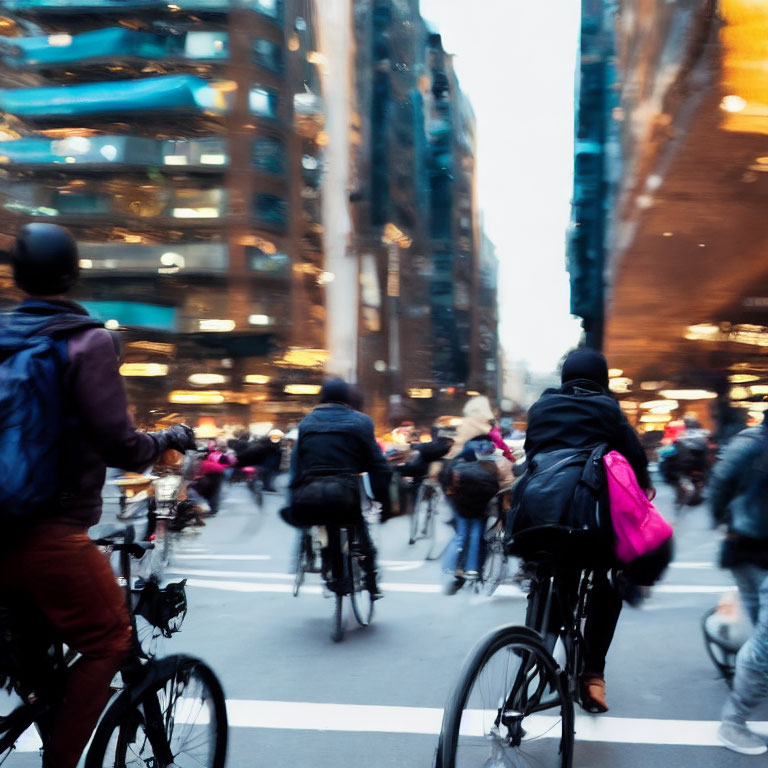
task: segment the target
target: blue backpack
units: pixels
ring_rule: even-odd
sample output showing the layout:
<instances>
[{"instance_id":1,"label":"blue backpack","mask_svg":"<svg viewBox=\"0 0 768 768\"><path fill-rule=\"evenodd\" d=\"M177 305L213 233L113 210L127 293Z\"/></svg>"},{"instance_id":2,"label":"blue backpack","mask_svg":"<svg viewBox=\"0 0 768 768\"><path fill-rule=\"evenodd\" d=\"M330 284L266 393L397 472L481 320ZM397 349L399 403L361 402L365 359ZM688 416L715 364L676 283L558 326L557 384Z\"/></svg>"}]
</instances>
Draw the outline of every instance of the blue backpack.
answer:
<instances>
[{"instance_id":1,"label":"blue backpack","mask_svg":"<svg viewBox=\"0 0 768 768\"><path fill-rule=\"evenodd\" d=\"M74 331L103 325L88 316L76 314L63 307L42 302L26 302L13 311L0 314L0 526L20 525L49 510L59 490L60 445L64 418L62 398L63 375L67 359L67 337Z\"/></svg>"}]
</instances>

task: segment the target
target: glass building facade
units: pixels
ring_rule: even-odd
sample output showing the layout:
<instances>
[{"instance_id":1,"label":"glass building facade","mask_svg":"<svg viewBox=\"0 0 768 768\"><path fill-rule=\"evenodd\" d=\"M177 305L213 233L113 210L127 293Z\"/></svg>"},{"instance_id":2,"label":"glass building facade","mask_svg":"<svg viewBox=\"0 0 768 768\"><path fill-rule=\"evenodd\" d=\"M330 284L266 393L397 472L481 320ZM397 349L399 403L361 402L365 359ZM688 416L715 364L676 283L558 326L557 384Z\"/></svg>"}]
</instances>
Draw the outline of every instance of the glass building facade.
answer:
<instances>
[{"instance_id":1,"label":"glass building facade","mask_svg":"<svg viewBox=\"0 0 768 768\"><path fill-rule=\"evenodd\" d=\"M214 416L220 425L275 421L299 416L313 400L308 394L320 381L324 359L323 231L320 212L322 172L323 118L318 76L311 61L315 46L314 4L309 0L193 0L162 4L153 0L6 0L0 9L0 232L11 237L25 221L49 221L68 227L81 244L81 283L73 297L113 328L123 329L126 383L140 424L151 424L174 414L189 420ZM7 265L0 264L0 298L6 306L16 300Z\"/></svg>"}]
</instances>

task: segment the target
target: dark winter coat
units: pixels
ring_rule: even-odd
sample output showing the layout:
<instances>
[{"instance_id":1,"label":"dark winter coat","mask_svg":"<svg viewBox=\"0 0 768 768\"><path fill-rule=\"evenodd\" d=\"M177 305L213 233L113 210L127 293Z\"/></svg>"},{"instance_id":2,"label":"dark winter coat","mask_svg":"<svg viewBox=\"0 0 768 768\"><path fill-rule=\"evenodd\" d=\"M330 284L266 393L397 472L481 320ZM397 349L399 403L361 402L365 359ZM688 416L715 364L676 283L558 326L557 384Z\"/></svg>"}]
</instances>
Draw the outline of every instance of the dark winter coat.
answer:
<instances>
[{"instance_id":1,"label":"dark winter coat","mask_svg":"<svg viewBox=\"0 0 768 768\"><path fill-rule=\"evenodd\" d=\"M107 466L133 471L142 471L152 464L158 456L158 444L153 437L135 429L127 413L127 404L115 346L109 332L101 326L72 331L67 344L67 362L63 384L64 425L58 507L50 511L50 516L60 521L86 527L99 522L102 506L101 494ZM25 303L11 312L20 323L31 322L31 318L49 316L61 331L78 326L77 317L88 318L88 312L79 304L69 301L49 301L46 308L34 303Z\"/></svg>"},{"instance_id":2,"label":"dark winter coat","mask_svg":"<svg viewBox=\"0 0 768 768\"><path fill-rule=\"evenodd\" d=\"M630 462L641 488L650 489L652 485L648 471L647 457L636 433L628 422L617 401L605 390L595 383L585 380L576 380L567 383L560 388L547 390L529 410L525 446L526 459L529 463L537 454L566 448L583 449L605 443L608 450L617 450Z\"/></svg>"},{"instance_id":3,"label":"dark winter coat","mask_svg":"<svg viewBox=\"0 0 768 768\"><path fill-rule=\"evenodd\" d=\"M722 552L722 565L728 568L749 562L768 569L768 427L761 426L744 430L732 439L719 462L715 465L710 482L708 495L715 523L727 523L728 533Z\"/></svg>"},{"instance_id":4,"label":"dark winter coat","mask_svg":"<svg viewBox=\"0 0 768 768\"><path fill-rule=\"evenodd\" d=\"M298 438L292 453L290 486L295 488L306 474L326 470L341 470L351 473L369 472L372 489L377 500L383 503L386 512L389 504L389 479L391 474L385 458L375 438L373 422L369 417L341 403L328 403L317 407L301 421L298 427Z\"/></svg>"}]
</instances>

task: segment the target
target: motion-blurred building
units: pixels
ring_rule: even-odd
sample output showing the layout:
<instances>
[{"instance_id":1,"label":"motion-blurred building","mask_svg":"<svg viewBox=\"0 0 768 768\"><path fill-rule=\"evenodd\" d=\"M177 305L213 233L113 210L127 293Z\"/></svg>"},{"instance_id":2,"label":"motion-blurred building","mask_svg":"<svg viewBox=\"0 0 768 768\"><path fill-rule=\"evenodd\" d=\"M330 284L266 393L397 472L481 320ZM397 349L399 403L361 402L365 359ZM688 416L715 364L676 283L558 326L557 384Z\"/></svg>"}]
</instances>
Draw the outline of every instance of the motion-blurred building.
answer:
<instances>
[{"instance_id":1,"label":"motion-blurred building","mask_svg":"<svg viewBox=\"0 0 768 768\"><path fill-rule=\"evenodd\" d=\"M358 377L379 421L405 419L425 422L441 414L458 411L468 392L484 392L495 400L499 395L496 327L496 262L489 244L482 261L475 187L475 118L453 70L451 56L444 51L440 35L428 29L419 15L418 1L360 0L354 3L356 106L354 115L351 190L354 251L359 255L360 299Z\"/></svg>"},{"instance_id":2,"label":"motion-blurred building","mask_svg":"<svg viewBox=\"0 0 768 768\"><path fill-rule=\"evenodd\" d=\"M692 409L726 433L764 409L768 385L768 263L764 257L768 243L768 49L768 4L751 0L681 0L677 3L583 0L581 79L577 128L574 216L569 254L574 312L584 317L588 341L604 347L627 410L649 429L654 429Z\"/></svg>"},{"instance_id":3,"label":"motion-blurred building","mask_svg":"<svg viewBox=\"0 0 768 768\"><path fill-rule=\"evenodd\" d=\"M379 425L409 418L424 423L439 415L458 411L469 393L482 392L498 400L500 375L496 307L497 265L493 247L480 231L475 193L475 119L438 34L426 28L415 0L90 0L4 0L0 12L0 234L12 236L25 221L50 221L69 227L81 243L82 282L74 297L111 327L124 330L124 375L141 424L178 416L222 425L295 420L312 406L324 372L356 379ZM14 301L7 265L0 264L0 302Z\"/></svg>"},{"instance_id":4,"label":"motion-blurred building","mask_svg":"<svg viewBox=\"0 0 768 768\"><path fill-rule=\"evenodd\" d=\"M321 192L323 116L316 65L314 4L309 0L187 0L175 4L142 0L5 0L0 8L0 231L11 236L24 221L49 221L69 227L81 243L82 282L74 297L111 327L124 329L124 372L139 421L147 424L173 412L188 418L206 414L220 422L248 423L299 414L314 400L326 358ZM6 266L2 286L3 302L13 300Z\"/></svg>"}]
</instances>

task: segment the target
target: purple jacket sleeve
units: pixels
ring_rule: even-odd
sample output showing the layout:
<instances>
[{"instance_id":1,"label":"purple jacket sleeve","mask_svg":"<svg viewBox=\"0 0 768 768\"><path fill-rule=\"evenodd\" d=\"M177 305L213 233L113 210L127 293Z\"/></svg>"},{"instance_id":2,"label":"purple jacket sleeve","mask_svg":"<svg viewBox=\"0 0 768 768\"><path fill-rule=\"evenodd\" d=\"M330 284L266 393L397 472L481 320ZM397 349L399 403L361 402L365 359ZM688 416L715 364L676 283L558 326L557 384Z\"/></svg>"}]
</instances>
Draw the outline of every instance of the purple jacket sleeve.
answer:
<instances>
[{"instance_id":1,"label":"purple jacket sleeve","mask_svg":"<svg viewBox=\"0 0 768 768\"><path fill-rule=\"evenodd\" d=\"M107 465L130 471L142 471L154 462L158 454L158 444L149 434L137 431L128 416L126 398L113 343L108 331L100 328L88 330L70 339L68 346L70 391L75 401L74 405L82 426L82 430Z\"/></svg>"}]
</instances>

